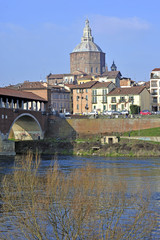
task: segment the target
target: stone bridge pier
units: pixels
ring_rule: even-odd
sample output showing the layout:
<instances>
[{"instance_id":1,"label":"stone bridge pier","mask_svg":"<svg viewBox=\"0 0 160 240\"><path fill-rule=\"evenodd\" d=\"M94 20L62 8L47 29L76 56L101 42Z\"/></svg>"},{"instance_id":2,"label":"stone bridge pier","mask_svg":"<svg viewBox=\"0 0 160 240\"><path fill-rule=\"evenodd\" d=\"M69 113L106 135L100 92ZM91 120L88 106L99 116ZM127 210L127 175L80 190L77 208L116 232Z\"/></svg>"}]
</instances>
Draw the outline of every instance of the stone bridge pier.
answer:
<instances>
[{"instance_id":1,"label":"stone bridge pier","mask_svg":"<svg viewBox=\"0 0 160 240\"><path fill-rule=\"evenodd\" d=\"M35 111L14 111L10 109L0 109L0 156L5 155L15 155L15 141L34 140L39 140L44 138L44 136L46 128L47 120L47 116L42 113L43 112Z\"/></svg>"}]
</instances>

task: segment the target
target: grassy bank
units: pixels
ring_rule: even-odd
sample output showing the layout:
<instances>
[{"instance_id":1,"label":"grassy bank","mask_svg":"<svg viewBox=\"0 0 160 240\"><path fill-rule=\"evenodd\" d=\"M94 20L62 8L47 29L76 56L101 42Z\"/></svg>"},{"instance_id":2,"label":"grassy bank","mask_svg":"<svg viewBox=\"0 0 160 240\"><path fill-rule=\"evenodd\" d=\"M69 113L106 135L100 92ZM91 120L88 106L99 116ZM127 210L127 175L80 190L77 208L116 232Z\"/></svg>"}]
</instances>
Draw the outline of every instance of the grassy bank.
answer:
<instances>
[{"instance_id":1,"label":"grassy bank","mask_svg":"<svg viewBox=\"0 0 160 240\"><path fill-rule=\"evenodd\" d=\"M37 141L24 141L16 143L16 154L25 154L30 150L34 152L34 153L38 152L43 155L47 154L56 155L54 154L63 155L69 155L92 156L94 155L99 156L105 156L118 157L122 156L129 157L160 157L160 144L138 140L125 139L121 138L119 142L111 145L107 144L102 145L99 139L95 138L96 139L78 139L74 141L68 141L52 139L48 139Z\"/></svg>"},{"instance_id":2,"label":"grassy bank","mask_svg":"<svg viewBox=\"0 0 160 240\"><path fill-rule=\"evenodd\" d=\"M150 136L155 137L159 137L160 135L160 128L152 128L148 129L145 129L134 131L127 132L122 135L125 136L129 136L130 133L130 136L139 137L139 136L144 137L152 137Z\"/></svg>"}]
</instances>

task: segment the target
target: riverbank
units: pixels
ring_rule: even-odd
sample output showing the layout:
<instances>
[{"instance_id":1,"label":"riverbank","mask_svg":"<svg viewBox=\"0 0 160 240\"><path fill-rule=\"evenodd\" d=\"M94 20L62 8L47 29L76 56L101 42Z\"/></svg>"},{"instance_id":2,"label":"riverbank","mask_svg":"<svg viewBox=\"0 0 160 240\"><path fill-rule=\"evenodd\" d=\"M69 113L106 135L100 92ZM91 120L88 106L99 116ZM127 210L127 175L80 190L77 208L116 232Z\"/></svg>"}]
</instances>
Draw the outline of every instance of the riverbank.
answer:
<instances>
[{"instance_id":1,"label":"riverbank","mask_svg":"<svg viewBox=\"0 0 160 240\"><path fill-rule=\"evenodd\" d=\"M114 144L101 144L100 140L95 138L94 140L88 139L81 139L73 141L69 141L50 139L31 141L24 141L16 142L15 147L16 145L16 154L26 154L30 150L34 153L38 152L42 155L49 155L47 154L56 155L69 155L92 156L94 155L99 156L107 156L116 157L120 156L131 157L160 157L160 144L158 143L142 141L142 140L125 139L121 138L119 142Z\"/></svg>"}]
</instances>

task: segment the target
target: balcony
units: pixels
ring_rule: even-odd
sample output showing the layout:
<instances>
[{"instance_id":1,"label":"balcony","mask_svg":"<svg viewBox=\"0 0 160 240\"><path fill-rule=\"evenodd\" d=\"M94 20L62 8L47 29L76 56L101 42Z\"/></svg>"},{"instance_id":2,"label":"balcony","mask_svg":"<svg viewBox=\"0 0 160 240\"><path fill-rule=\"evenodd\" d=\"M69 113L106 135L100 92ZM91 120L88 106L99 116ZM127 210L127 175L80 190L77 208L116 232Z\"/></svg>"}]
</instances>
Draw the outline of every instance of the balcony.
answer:
<instances>
[{"instance_id":1,"label":"balcony","mask_svg":"<svg viewBox=\"0 0 160 240\"><path fill-rule=\"evenodd\" d=\"M156 84L152 84L151 82L151 88L157 88L159 86Z\"/></svg>"},{"instance_id":2,"label":"balcony","mask_svg":"<svg viewBox=\"0 0 160 240\"><path fill-rule=\"evenodd\" d=\"M151 74L151 79L160 79L160 76L159 76L155 74Z\"/></svg>"},{"instance_id":3,"label":"balcony","mask_svg":"<svg viewBox=\"0 0 160 240\"><path fill-rule=\"evenodd\" d=\"M151 95L158 95L158 92L151 92Z\"/></svg>"},{"instance_id":4,"label":"balcony","mask_svg":"<svg viewBox=\"0 0 160 240\"><path fill-rule=\"evenodd\" d=\"M114 100L111 100L111 103L116 103L118 101Z\"/></svg>"}]
</instances>

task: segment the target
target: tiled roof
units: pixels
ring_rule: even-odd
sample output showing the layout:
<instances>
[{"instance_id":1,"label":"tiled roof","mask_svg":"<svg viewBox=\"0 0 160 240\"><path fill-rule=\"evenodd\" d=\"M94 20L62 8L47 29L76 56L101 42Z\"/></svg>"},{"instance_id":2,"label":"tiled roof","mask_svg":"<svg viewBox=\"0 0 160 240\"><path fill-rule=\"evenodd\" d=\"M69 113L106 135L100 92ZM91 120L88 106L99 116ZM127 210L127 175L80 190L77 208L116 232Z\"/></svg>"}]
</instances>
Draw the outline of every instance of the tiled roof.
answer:
<instances>
[{"instance_id":1,"label":"tiled roof","mask_svg":"<svg viewBox=\"0 0 160 240\"><path fill-rule=\"evenodd\" d=\"M110 82L101 82L97 81L97 83L92 87L95 88L106 88L112 83Z\"/></svg>"},{"instance_id":2,"label":"tiled roof","mask_svg":"<svg viewBox=\"0 0 160 240\"><path fill-rule=\"evenodd\" d=\"M160 71L160 68L156 68L151 71Z\"/></svg>"},{"instance_id":3,"label":"tiled roof","mask_svg":"<svg viewBox=\"0 0 160 240\"><path fill-rule=\"evenodd\" d=\"M109 93L108 96L112 96L123 95L132 95L130 94L135 95L137 95L141 93L145 88L144 86L133 86L135 87L120 88L116 88Z\"/></svg>"},{"instance_id":4,"label":"tiled roof","mask_svg":"<svg viewBox=\"0 0 160 240\"><path fill-rule=\"evenodd\" d=\"M4 96L13 97L25 99L32 100L34 100L46 102L46 100L42 98L37 95L30 92L20 91L7 88L0 88L0 96Z\"/></svg>"},{"instance_id":5,"label":"tiled roof","mask_svg":"<svg viewBox=\"0 0 160 240\"><path fill-rule=\"evenodd\" d=\"M73 75L86 75L88 74L84 72L79 70L77 70L73 72Z\"/></svg>"},{"instance_id":6,"label":"tiled roof","mask_svg":"<svg viewBox=\"0 0 160 240\"><path fill-rule=\"evenodd\" d=\"M75 89L83 89L90 88L95 85L98 81L90 81L82 84L76 85L72 88Z\"/></svg>"},{"instance_id":7,"label":"tiled roof","mask_svg":"<svg viewBox=\"0 0 160 240\"><path fill-rule=\"evenodd\" d=\"M55 91L53 90L57 89L55 90L59 89L60 93L61 91L66 92L70 92L68 90L64 88L64 86L57 85L53 85L51 88L51 90Z\"/></svg>"},{"instance_id":8,"label":"tiled roof","mask_svg":"<svg viewBox=\"0 0 160 240\"><path fill-rule=\"evenodd\" d=\"M46 77L49 79L63 79L64 75L65 74L50 74Z\"/></svg>"},{"instance_id":9,"label":"tiled roof","mask_svg":"<svg viewBox=\"0 0 160 240\"><path fill-rule=\"evenodd\" d=\"M106 88L112 83L110 82L104 82L94 81L90 81L82 84L76 85L74 85L73 89L79 89L94 88Z\"/></svg>"},{"instance_id":10,"label":"tiled roof","mask_svg":"<svg viewBox=\"0 0 160 240\"><path fill-rule=\"evenodd\" d=\"M63 85L69 88L72 89L77 85L71 84L65 84Z\"/></svg>"},{"instance_id":11,"label":"tiled roof","mask_svg":"<svg viewBox=\"0 0 160 240\"><path fill-rule=\"evenodd\" d=\"M15 89L16 91L16 89L20 90L29 89L46 89L47 87L47 83L45 82L38 82L40 81L33 82L25 81L25 82L14 85L10 85L5 88Z\"/></svg>"},{"instance_id":12,"label":"tiled roof","mask_svg":"<svg viewBox=\"0 0 160 240\"><path fill-rule=\"evenodd\" d=\"M77 79L78 81L83 80L93 80L94 79L93 76L89 75L81 77L80 77Z\"/></svg>"},{"instance_id":13,"label":"tiled roof","mask_svg":"<svg viewBox=\"0 0 160 240\"><path fill-rule=\"evenodd\" d=\"M108 72L104 72L100 77L105 77L105 76L109 78L116 78L119 74L121 77L121 75L120 71L106 71Z\"/></svg>"},{"instance_id":14,"label":"tiled roof","mask_svg":"<svg viewBox=\"0 0 160 240\"><path fill-rule=\"evenodd\" d=\"M150 81L149 81L144 84L144 85L147 89L150 88Z\"/></svg>"}]
</instances>

